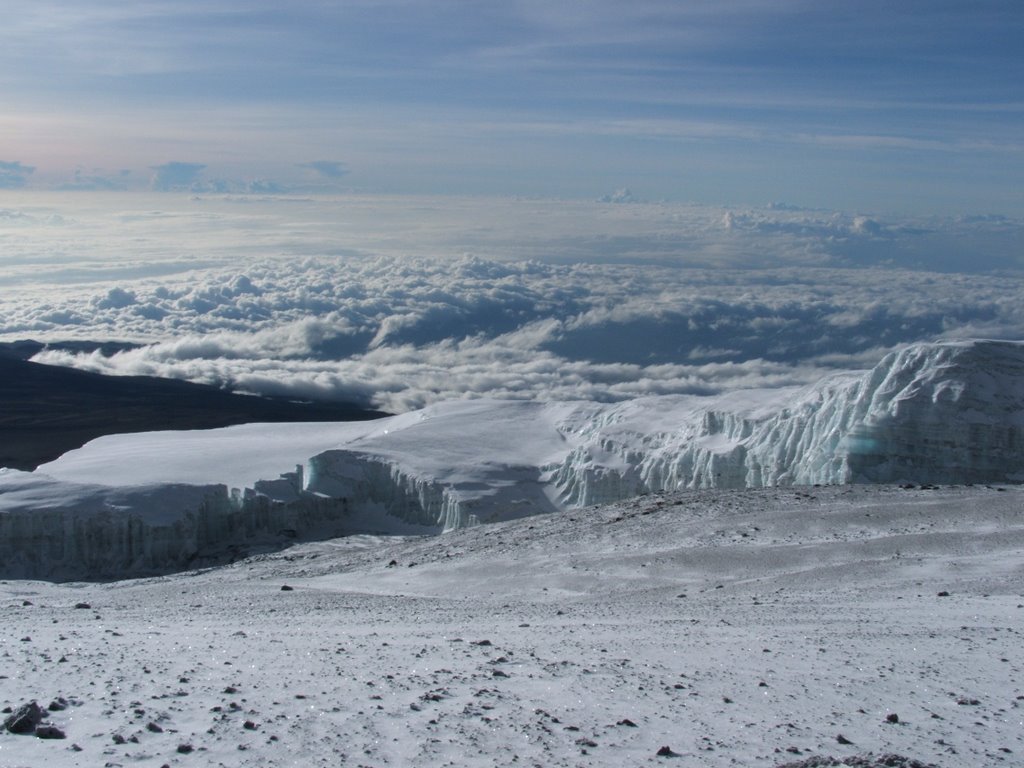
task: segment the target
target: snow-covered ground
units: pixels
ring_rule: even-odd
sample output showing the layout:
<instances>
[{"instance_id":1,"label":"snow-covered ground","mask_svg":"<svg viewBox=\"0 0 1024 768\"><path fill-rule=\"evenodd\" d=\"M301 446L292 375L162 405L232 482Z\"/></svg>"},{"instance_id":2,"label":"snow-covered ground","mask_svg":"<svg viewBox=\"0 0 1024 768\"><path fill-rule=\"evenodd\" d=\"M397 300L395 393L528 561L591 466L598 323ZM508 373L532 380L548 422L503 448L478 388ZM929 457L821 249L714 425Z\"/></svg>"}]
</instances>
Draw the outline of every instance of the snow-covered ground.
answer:
<instances>
[{"instance_id":1,"label":"snow-covered ground","mask_svg":"<svg viewBox=\"0 0 1024 768\"><path fill-rule=\"evenodd\" d=\"M669 493L417 538L354 537L299 545L218 568L134 581L91 583L0 582L0 706L66 699L67 708L47 714L65 740L0 733L0 765L5 766L589 766L772 766L827 755L838 757L894 753L944 767L1019 765L1024 749L1024 491L1015 486L919 488L835 486Z\"/></svg>"}]
</instances>

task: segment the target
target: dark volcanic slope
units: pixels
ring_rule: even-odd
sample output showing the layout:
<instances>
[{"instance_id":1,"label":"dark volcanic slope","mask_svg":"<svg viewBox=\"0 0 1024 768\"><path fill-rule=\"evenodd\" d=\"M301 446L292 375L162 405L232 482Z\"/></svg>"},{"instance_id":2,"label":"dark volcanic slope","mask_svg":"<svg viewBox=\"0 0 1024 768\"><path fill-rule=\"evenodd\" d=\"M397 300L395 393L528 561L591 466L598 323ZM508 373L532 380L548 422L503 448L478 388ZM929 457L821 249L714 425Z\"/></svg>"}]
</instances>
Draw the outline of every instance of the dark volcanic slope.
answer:
<instances>
[{"instance_id":1,"label":"dark volcanic slope","mask_svg":"<svg viewBox=\"0 0 1024 768\"><path fill-rule=\"evenodd\" d=\"M104 434L158 430L214 428L249 422L318 421L350 421L371 419L386 415L349 404L317 402L312 403L235 394L213 387L181 381L146 377L111 377L68 368L37 364L0 353L0 466L29 470Z\"/></svg>"}]
</instances>

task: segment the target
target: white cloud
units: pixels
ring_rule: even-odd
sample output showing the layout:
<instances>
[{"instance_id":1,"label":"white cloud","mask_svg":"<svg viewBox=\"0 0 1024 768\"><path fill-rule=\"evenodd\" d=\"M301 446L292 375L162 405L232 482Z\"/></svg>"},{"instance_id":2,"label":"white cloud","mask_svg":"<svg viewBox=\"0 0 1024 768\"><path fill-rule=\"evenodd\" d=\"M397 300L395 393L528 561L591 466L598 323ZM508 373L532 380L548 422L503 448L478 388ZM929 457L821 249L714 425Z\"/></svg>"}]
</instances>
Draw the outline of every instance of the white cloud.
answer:
<instances>
[{"instance_id":1,"label":"white cloud","mask_svg":"<svg viewBox=\"0 0 1024 768\"><path fill-rule=\"evenodd\" d=\"M136 340L153 344L110 358L48 354L42 359L110 372L170 376L296 396L348 397L396 411L448 397L477 396L614 399L662 392L713 392L728 388L805 382L834 367L865 366L893 346L922 339L979 336L1024 338L1024 275L1017 264L1022 223L1000 217L918 220L777 207L731 210L686 205L571 203L343 197L326 199L199 198L153 195L150 208L0 210L13 223L9 246L0 257L0 277L19 288L0 295L0 338ZM61 251L73 239L77 254Z\"/></svg>"}]
</instances>

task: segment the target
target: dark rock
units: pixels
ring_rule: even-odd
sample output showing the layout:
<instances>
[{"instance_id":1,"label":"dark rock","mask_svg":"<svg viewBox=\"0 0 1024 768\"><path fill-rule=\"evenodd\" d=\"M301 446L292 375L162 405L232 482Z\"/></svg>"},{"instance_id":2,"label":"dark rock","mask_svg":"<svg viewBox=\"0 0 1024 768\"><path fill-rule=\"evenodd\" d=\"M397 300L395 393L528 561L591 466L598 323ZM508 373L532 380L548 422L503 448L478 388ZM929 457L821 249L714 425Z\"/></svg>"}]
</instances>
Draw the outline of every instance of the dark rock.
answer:
<instances>
[{"instance_id":1,"label":"dark rock","mask_svg":"<svg viewBox=\"0 0 1024 768\"><path fill-rule=\"evenodd\" d=\"M41 739L62 739L66 738L65 733L58 727L49 723L42 723L35 728L35 735Z\"/></svg>"},{"instance_id":2,"label":"dark rock","mask_svg":"<svg viewBox=\"0 0 1024 768\"><path fill-rule=\"evenodd\" d=\"M937 593L938 598L939 597L947 597L951 594L947 591L941 591Z\"/></svg>"},{"instance_id":3,"label":"dark rock","mask_svg":"<svg viewBox=\"0 0 1024 768\"><path fill-rule=\"evenodd\" d=\"M246 720L243 724L243 728L247 730L257 730L257 725L254 721L250 720Z\"/></svg>"},{"instance_id":4,"label":"dark rock","mask_svg":"<svg viewBox=\"0 0 1024 768\"><path fill-rule=\"evenodd\" d=\"M836 739L837 743L844 745L850 745L854 743L848 739L842 734L837 734Z\"/></svg>"},{"instance_id":5,"label":"dark rock","mask_svg":"<svg viewBox=\"0 0 1024 768\"><path fill-rule=\"evenodd\" d=\"M165 731L158 723L154 722L149 722L146 727L149 732L156 733L161 733Z\"/></svg>"},{"instance_id":6,"label":"dark rock","mask_svg":"<svg viewBox=\"0 0 1024 768\"><path fill-rule=\"evenodd\" d=\"M91 609L91 605L86 602L79 602L74 605L75 609Z\"/></svg>"},{"instance_id":7,"label":"dark rock","mask_svg":"<svg viewBox=\"0 0 1024 768\"><path fill-rule=\"evenodd\" d=\"M636 723L629 719L625 718L617 722L617 725L622 726L634 728L638 727Z\"/></svg>"},{"instance_id":8,"label":"dark rock","mask_svg":"<svg viewBox=\"0 0 1024 768\"><path fill-rule=\"evenodd\" d=\"M188 754L194 751L194 747L190 744L186 743L181 743L183 744L179 744L176 751L180 754Z\"/></svg>"},{"instance_id":9,"label":"dark rock","mask_svg":"<svg viewBox=\"0 0 1024 768\"><path fill-rule=\"evenodd\" d=\"M44 712L34 700L20 706L4 720L4 726L9 732L22 735L34 733L37 725L45 718Z\"/></svg>"},{"instance_id":10,"label":"dark rock","mask_svg":"<svg viewBox=\"0 0 1024 768\"><path fill-rule=\"evenodd\" d=\"M288 585L282 585L280 589L280 591L292 591L295 589L294 588Z\"/></svg>"},{"instance_id":11,"label":"dark rock","mask_svg":"<svg viewBox=\"0 0 1024 768\"><path fill-rule=\"evenodd\" d=\"M64 697L59 697L49 703L47 709L52 712L65 710L68 706L68 702Z\"/></svg>"},{"instance_id":12,"label":"dark rock","mask_svg":"<svg viewBox=\"0 0 1024 768\"><path fill-rule=\"evenodd\" d=\"M675 752L668 746L662 746L657 751L656 755L660 757L677 757L681 756L680 754Z\"/></svg>"},{"instance_id":13,"label":"dark rock","mask_svg":"<svg viewBox=\"0 0 1024 768\"><path fill-rule=\"evenodd\" d=\"M886 716L886 722L893 724L897 724L901 721L897 713L891 713Z\"/></svg>"},{"instance_id":14,"label":"dark rock","mask_svg":"<svg viewBox=\"0 0 1024 768\"><path fill-rule=\"evenodd\" d=\"M814 756L798 761L779 764L775 768L924 768L938 768L933 764L927 763L895 754L885 754L877 756L870 754L841 758L822 756Z\"/></svg>"}]
</instances>

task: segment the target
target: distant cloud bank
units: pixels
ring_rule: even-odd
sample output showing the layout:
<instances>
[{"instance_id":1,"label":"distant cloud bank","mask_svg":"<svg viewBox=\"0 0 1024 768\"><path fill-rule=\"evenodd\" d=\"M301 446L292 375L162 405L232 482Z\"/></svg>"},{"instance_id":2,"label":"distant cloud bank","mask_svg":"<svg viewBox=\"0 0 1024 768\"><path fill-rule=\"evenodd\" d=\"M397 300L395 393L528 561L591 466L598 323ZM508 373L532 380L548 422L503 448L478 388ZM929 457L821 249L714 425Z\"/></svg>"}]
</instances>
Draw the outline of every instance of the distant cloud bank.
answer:
<instances>
[{"instance_id":1,"label":"distant cloud bank","mask_svg":"<svg viewBox=\"0 0 1024 768\"><path fill-rule=\"evenodd\" d=\"M441 399L472 396L612 400L663 393L715 394L732 388L806 383L833 369L869 366L893 346L924 339L968 337L1024 337L1024 276L1018 248L1024 223L1000 217L902 220L776 205L752 210L636 203L626 206L519 201L463 202L440 199L260 199L227 197L185 200L166 210L2 210L0 215L14 234L0 264L0 277L18 289L0 297L0 338L143 340L149 345L110 357L47 352L38 359L111 373L159 375L209 382L254 392L351 399L398 412ZM200 169L166 169L168 180L193 178ZM76 256L61 252L62 243L80 242Z\"/></svg>"},{"instance_id":2,"label":"distant cloud bank","mask_svg":"<svg viewBox=\"0 0 1024 768\"><path fill-rule=\"evenodd\" d=\"M189 189L199 178L200 173L207 167L203 164L176 161L150 167L154 172L151 181L151 188L158 191L167 191Z\"/></svg>"},{"instance_id":3,"label":"distant cloud bank","mask_svg":"<svg viewBox=\"0 0 1024 768\"><path fill-rule=\"evenodd\" d=\"M29 177L35 171L34 167L25 165L20 162L14 161L0 161L0 189L17 189L25 186Z\"/></svg>"}]
</instances>

